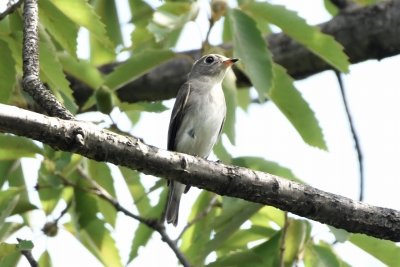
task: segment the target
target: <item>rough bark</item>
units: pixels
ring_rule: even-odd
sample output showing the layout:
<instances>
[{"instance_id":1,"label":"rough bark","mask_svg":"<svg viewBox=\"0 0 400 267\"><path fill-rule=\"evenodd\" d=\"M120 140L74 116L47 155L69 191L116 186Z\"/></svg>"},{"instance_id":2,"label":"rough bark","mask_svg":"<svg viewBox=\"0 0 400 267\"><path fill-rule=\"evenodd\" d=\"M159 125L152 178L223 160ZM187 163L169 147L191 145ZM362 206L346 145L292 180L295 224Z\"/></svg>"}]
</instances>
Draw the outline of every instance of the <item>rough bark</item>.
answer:
<instances>
[{"instance_id":1,"label":"rough bark","mask_svg":"<svg viewBox=\"0 0 400 267\"><path fill-rule=\"evenodd\" d=\"M322 31L333 36L344 48L352 63L362 62L371 59L380 59L400 54L400 5L400 1L387 1L376 5L357 9L345 10L328 22L319 25ZM162 100L175 97L177 91L186 78L194 59L199 57L201 52L196 50L181 53L187 57L178 57L160 66L149 73L121 88L118 93L121 100L129 102ZM332 67L309 51L305 47L283 34L274 34L267 38L268 45L276 62L285 67L290 75L296 79L301 79L326 70L332 69ZM85 85L72 77L69 77L78 103L83 104L93 91ZM250 86L250 81L238 69L234 69L238 77L238 86ZM118 63L102 66L101 70L106 73L111 71ZM230 45L221 45L227 49L231 49Z\"/></svg>"},{"instance_id":2,"label":"rough bark","mask_svg":"<svg viewBox=\"0 0 400 267\"><path fill-rule=\"evenodd\" d=\"M37 0L25 0L24 7L23 48L23 78L22 82L23 88L35 101L43 109L50 115L66 119L72 119L73 115L66 109L62 105L40 80L39 75L39 46L38 23L39 20L38 15L38 5Z\"/></svg>"},{"instance_id":3,"label":"rough bark","mask_svg":"<svg viewBox=\"0 0 400 267\"><path fill-rule=\"evenodd\" d=\"M0 131L7 132L34 139L47 144L56 149L77 153L89 158L100 161L105 161L138 170L144 173L177 181L188 184L220 194L235 197L262 204L275 206L280 209L352 232L365 234L398 242L400 241L400 212L392 209L378 207L337 195L325 192L307 185L297 183L270 174L235 166L230 166L175 152L171 152L147 145L137 138L122 136L100 128L92 124L85 122L66 120L51 117L6 105L0 104Z\"/></svg>"}]
</instances>

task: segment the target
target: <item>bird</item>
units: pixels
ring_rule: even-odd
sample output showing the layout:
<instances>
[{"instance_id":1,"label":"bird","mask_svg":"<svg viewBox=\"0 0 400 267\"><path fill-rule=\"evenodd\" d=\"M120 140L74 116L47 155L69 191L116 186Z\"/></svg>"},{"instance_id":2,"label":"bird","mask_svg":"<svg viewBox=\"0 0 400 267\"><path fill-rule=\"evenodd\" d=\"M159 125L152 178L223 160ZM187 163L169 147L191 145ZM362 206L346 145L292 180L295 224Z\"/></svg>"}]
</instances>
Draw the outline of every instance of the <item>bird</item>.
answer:
<instances>
[{"instance_id":1,"label":"bird","mask_svg":"<svg viewBox=\"0 0 400 267\"><path fill-rule=\"evenodd\" d=\"M222 82L228 69L240 59L234 58L228 58L224 56L216 54L209 54L203 56L194 63L188 76L187 80L179 89L171 115L168 132L167 150L184 153L204 158L208 157L213 147L221 134L225 119L226 113L226 106L224 94L222 88ZM187 192L190 187L176 181L169 180L169 190L165 215L167 223L177 226L178 222L179 206L182 194Z\"/></svg>"}]
</instances>

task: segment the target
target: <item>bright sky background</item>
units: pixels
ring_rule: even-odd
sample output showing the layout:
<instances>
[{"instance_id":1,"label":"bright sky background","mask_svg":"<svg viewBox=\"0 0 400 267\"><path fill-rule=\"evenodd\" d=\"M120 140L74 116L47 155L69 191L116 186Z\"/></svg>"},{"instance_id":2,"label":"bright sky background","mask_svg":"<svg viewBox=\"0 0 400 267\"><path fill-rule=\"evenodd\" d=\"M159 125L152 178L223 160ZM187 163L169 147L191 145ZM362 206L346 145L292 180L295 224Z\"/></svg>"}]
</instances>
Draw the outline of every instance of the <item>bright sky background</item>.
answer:
<instances>
[{"instance_id":1,"label":"bright sky background","mask_svg":"<svg viewBox=\"0 0 400 267\"><path fill-rule=\"evenodd\" d=\"M290 168L299 178L319 189L356 199L359 193L358 182L358 164L353 142L334 72L327 71L307 79L295 82L297 87L315 112L322 128L329 148L329 152L318 150L305 144L291 125L272 103L251 105L247 113L237 109L237 137L235 146L228 145L229 151L236 156L260 156ZM344 78L349 103L363 152L365 168L365 202L376 205L400 210L400 202L398 198L398 189L400 185L398 174L398 151L400 151L400 123L397 116L400 112L400 91L398 87L400 77L396 71L400 63L400 56L379 61L374 60L351 66L350 71ZM37 259L46 247L50 252L54 265L58 267L77 266L102 266L99 262L92 256L65 230L60 230L57 238L47 238L40 232L45 220L44 214L33 212L34 232L27 228L18 233L17 237L34 240L35 248L32 252ZM142 118L143 122L133 128L132 134L144 139L146 143L165 149L170 110L159 114L145 114ZM175 256L156 232L147 246L139 251L139 257L128 266L178 266ZM296 1L292 0L272 1L281 4L297 12L311 24L315 24L329 20L329 16L324 10L321 0ZM124 263L127 260L133 236L137 223L131 219L119 214L117 225L114 234ZM197 24L192 23L187 26L177 48L178 51L199 48L201 43L199 29L204 37L207 23L207 13L202 12ZM354 266L384 266L383 264L349 244L338 244L335 249L343 259ZM183 197L180 213L180 223L176 229L168 225L168 231L175 237L184 226L192 203L200 190L193 188ZM120 177L116 177L116 186L122 205L128 208L133 208L131 199ZM325 226L315 222L313 237L332 241L332 236ZM122 31L128 31L132 27L126 24L129 18L125 1L120 1L122 21L126 25ZM211 32L211 43L216 44L220 43L218 26ZM26 160L30 167L24 171L34 173L39 164L32 160ZM88 55L83 36L80 42L79 55ZM117 111L112 115L121 122L122 127L129 127ZM32 176L28 182L32 192L37 178ZM18 266L29 266L24 258ZM149 185L157 179L149 177ZM170 108L173 104L173 100L166 103ZM203 6L207 6L207 1L201 0ZM40 201L35 197L36 204Z\"/></svg>"}]
</instances>

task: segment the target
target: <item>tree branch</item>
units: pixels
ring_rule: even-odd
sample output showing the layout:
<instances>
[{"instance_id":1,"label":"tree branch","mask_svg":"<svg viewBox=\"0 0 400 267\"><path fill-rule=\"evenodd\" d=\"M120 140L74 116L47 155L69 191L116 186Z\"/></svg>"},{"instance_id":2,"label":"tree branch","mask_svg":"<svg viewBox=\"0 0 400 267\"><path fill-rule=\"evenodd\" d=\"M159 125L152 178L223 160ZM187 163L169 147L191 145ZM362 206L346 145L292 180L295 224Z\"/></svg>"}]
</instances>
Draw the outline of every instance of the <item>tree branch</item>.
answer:
<instances>
[{"instance_id":1,"label":"tree branch","mask_svg":"<svg viewBox=\"0 0 400 267\"><path fill-rule=\"evenodd\" d=\"M22 82L23 88L35 101L38 105L46 111L49 115L59 117L65 119L72 119L73 115L66 109L63 106L39 79L39 54L38 17L38 5L37 0L25 0L24 7L23 47L23 80Z\"/></svg>"},{"instance_id":2,"label":"tree branch","mask_svg":"<svg viewBox=\"0 0 400 267\"><path fill-rule=\"evenodd\" d=\"M12 13L16 10L22 5L23 1L24 0L18 0L12 4L11 5L9 1L7 8L6 9L6 10L1 13L0 14L0 21L2 20L8 15Z\"/></svg>"},{"instance_id":3,"label":"tree branch","mask_svg":"<svg viewBox=\"0 0 400 267\"><path fill-rule=\"evenodd\" d=\"M400 54L400 5L400 1L385 1L376 5L343 11L328 22L319 25L322 31L333 36L337 41L343 45L346 53L349 57L352 64L372 59L380 59ZM178 89L184 83L193 63L193 59L200 58L201 50L194 50L182 53L188 57L177 57L156 68L147 74L118 90L118 95L122 101L130 102L163 100L175 97ZM326 70L332 69L332 67L309 51L303 46L283 34L273 34L267 38L268 45L276 62L285 67L290 75L296 79L301 79ZM88 86L73 77L69 76L77 103L81 106L93 92ZM237 82L239 86L251 86L250 82L245 75L236 68L234 70L237 76ZM113 63L100 68L102 72L109 73L120 63ZM232 49L230 45L221 45L228 50Z\"/></svg>"},{"instance_id":4,"label":"tree branch","mask_svg":"<svg viewBox=\"0 0 400 267\"><path fill-rule=\"evenodd\" d=\"M98 161L106 161L138 170L144 173L184 183L214 192L221 195L227 195L266 205L270 205L295 214L356 233L362 233L379 238L388 239L396 242L400 242L400 212L392 209L378 207L337 195L325 192L307 185L294 182L270 174L235 166L226 165L206 160L181 153L171 152L144 144L139 138L122 136L100 128L95 125L85 122L59 119L24 110L16 107L0 104L0 131L7 132L26 137L45 143L56 149L73 152Z\"/></svg>"}]
</instances>

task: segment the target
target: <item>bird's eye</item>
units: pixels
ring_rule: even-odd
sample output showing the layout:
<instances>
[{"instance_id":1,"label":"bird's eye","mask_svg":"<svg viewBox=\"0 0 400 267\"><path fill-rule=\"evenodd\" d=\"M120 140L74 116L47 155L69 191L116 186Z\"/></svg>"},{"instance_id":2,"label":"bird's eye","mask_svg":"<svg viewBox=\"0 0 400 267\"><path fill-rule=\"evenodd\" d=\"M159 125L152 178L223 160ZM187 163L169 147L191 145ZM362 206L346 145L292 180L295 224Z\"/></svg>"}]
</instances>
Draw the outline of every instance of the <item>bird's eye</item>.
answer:
<instances>
[{"instance_id":1,"label":"bird's eye","mask_svg":"<svg viewBox=\"0 0 400 267\"><path fill-rule=\"evenodd\" d=\"M205 63L210 64L214 62L214 57L210 56L208 56L207 58L206 56Z\"/></svg>"}]
</instances>

